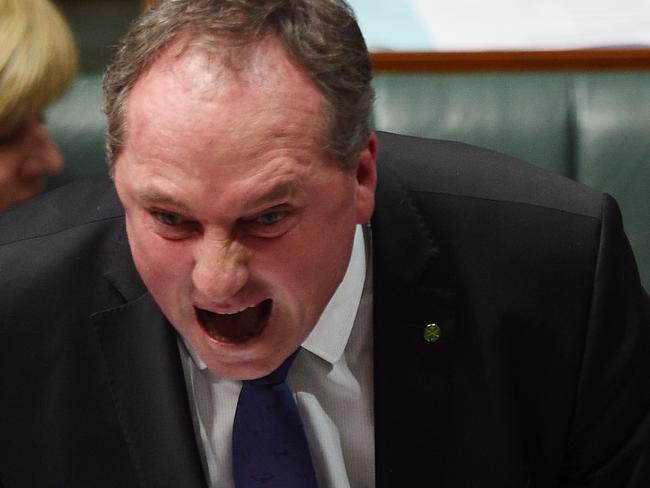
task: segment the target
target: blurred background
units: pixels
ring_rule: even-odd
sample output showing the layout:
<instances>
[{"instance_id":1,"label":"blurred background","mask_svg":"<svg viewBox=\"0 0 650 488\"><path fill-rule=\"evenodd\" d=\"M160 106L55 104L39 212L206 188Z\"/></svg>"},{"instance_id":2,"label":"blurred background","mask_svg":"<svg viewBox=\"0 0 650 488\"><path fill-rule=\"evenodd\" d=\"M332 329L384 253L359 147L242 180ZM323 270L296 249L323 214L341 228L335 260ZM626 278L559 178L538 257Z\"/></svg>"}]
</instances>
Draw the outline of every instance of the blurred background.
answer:
<instances>
[{"instance_id":1,"label":"blurred background","mask_svg":"<svg viewBox=\"0 0 650 488\"><path fill-rule=\"evenodd\" d=\"M650 44L650 3L646 0L619 0L614 3L608 0L543 0L537 1L513 0L350 0L357 14L368 44L372 50L436 51L559 49L600 47L607 46L646 46Z\"/></svg>"}]
</instances>

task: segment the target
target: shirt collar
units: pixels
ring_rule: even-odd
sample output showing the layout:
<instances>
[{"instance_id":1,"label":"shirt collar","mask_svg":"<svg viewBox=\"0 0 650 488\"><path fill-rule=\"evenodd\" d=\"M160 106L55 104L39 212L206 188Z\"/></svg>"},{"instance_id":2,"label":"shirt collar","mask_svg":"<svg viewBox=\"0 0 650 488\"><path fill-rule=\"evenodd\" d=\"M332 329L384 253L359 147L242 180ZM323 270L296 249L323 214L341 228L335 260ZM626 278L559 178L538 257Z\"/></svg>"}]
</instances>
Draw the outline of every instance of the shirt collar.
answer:
<instances>
[{"instance_id":1,"label":"shirt collar","mask_svg":"<svg viewBox=\"0 0 650 488\"><path fill-rule=\"evenodd\" d=\"M363 291L366 273L366 264L365 247L362 226L357 224L355 232L350 260L344 277L329 301L319 319L309 335L302 344L303 348L332 364L336 363L343 354L353 326ZM182 343L199 370L204 370L208 367L186 340L182 337Z\"/></svg>"},{"instance_id":2,"label":"shirt collar","mask_svg":"<svg viewBox=\"0 0 650 488\"><path fill-rule=\"evenodd\" d=\"M345 275L324 310L312 331L301 346L307 350L332 364L336 363L343 354L353 326L363 291L366 273L366 262L364 238L361 224L357 225L350 260Z\"/></svg>"},{"instance_id":3,"label":"shirt collar","mask_svg":"<svg viewBox=\"0 0 650 488\"><path fill-rule=\"evenodd\" d=\"M207 370L207 365L199 356L195 351L193 347L189 344L185 338L179 334L178 335L181 340L182 345L183 345L185 350L191 357L196 367L201 371Z\"/></svg>"}]
</instances>

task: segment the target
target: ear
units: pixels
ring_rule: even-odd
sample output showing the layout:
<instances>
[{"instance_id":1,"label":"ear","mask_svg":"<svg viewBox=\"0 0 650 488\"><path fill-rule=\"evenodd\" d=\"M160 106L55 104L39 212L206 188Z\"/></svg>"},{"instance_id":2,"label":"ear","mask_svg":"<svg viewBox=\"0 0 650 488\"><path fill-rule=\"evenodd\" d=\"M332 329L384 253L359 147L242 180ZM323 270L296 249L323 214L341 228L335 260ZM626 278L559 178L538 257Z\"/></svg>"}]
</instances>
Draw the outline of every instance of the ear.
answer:
<instances>
[{"instance_id":1,"label":"ear","mask_svg":"<svg viewBox=\"0 0 650 488\"><path fill-rule=\"evenodd\" d=\"M360 224L367 223L370 219L374 210L375 202L375 193L377 181L376 156L378 144L377 135L372 131L368 139L368 144L360 153L355 175L356 181L356 222Z\"/></svg>"}]
</instances>

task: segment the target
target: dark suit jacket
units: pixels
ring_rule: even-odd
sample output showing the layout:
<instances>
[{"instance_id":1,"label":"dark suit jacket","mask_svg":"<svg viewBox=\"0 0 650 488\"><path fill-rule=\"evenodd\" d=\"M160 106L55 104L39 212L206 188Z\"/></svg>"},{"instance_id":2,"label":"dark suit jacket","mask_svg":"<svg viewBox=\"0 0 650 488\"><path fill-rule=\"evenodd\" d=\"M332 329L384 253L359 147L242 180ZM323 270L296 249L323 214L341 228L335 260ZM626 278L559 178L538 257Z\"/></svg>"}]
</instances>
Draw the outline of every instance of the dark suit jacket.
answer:
<instances>
[{"instance_id":1,"label":"dark suit jacket","mask_svg":"<svg viewBox=\"0 0 650 488\"><path fill-rule=\"evenodd\" d=\"M650 487L649 421L650 401L650 304L641 285L615 202L610 197L497 154L470 146L381 134L376 214L372 220L374 273L376 465L378 487ZM125 235L123 214L109 179L100 177L57 190L2 215L0 224L0 485L12 487L205 487L192 425L174 331L166 322L135 272ZM442 330L439 342L423 341L424 326L436 322Z\"/></svg>"}]
</instances>

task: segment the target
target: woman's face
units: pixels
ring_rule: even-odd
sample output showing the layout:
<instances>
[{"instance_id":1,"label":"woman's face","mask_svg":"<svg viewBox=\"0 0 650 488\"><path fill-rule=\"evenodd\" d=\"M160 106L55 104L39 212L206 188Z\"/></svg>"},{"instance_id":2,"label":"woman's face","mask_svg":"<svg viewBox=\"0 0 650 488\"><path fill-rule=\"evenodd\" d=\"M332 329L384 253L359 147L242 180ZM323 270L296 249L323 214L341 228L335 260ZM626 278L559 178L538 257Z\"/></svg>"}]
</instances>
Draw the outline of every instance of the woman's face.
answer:
<instances>
[{"instance_id":1,"label":"woman's face","mask_svg":"<svg viewBox=\"0 0 650 488\"><path fill-rule=\"evenodd\" d=\"M63 166L63 159L58 149L48 133L42 120L38 117L32 117L16 130L11 132L4 130L0 127L0 209L3 209L33 197L43 191L46 178L59 172Z\"/></svg>"}]
</instances>

